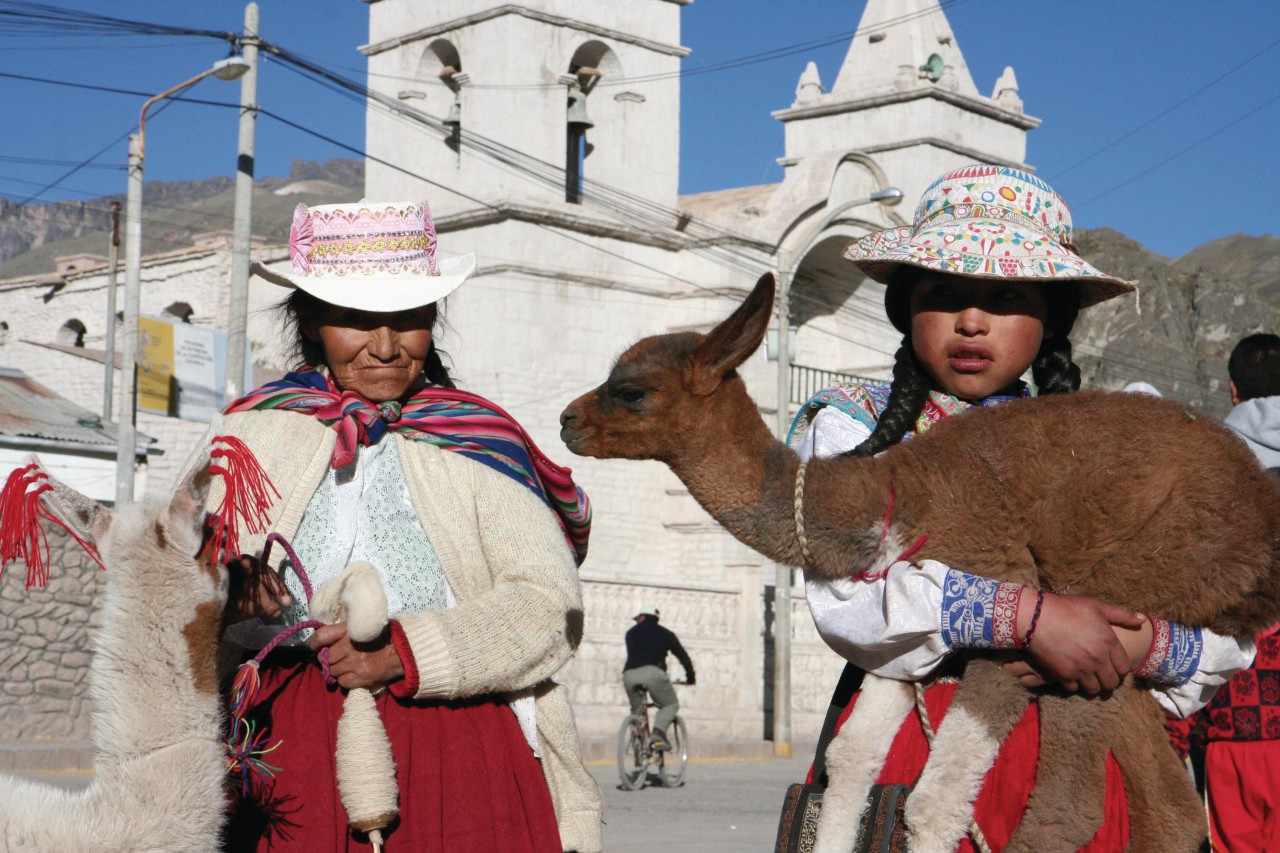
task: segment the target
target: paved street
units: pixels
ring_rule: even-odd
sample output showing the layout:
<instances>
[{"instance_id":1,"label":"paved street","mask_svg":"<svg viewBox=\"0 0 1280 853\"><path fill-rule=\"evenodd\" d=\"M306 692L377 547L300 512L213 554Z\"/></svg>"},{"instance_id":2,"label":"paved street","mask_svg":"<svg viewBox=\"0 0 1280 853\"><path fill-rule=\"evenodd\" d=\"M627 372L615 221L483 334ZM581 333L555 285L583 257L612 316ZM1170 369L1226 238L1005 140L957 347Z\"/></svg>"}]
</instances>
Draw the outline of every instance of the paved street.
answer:
<instances>
[{"instance_id":1,"label":"paved street","mask_svg":"<svg viewBox=\"0 0 1280 853\"><path fill-rule=\"evenodd\" d=\"M682 788L664 789L653 775L649 778L656 784L631 792L620 789L615 762L592 761L587 766L600 785L605 803L604 853L771 853L781 804L787 785L802 780L810 762L811 746L800 759L710 759L690 761ZM24 773L24 778L74 789L86 786L93 778L93 773Z\"/></svg>"},{"instance_id":2,"label":"paved street","mask_svg":"<svg viewBox=\"0 0 1280 853\"><path fill-rule=\"evenodd\" d=\"M632 793L620 788L615 762L592 762L587 766L601 786L605 804L604 852L608 853L767 853L772 851L779 813L787 785L802 780L811 759L811 750L802 757L788 759L722 760L690 761L682 788L666 789L657 784Z\"/></svg>"}]
</instances>

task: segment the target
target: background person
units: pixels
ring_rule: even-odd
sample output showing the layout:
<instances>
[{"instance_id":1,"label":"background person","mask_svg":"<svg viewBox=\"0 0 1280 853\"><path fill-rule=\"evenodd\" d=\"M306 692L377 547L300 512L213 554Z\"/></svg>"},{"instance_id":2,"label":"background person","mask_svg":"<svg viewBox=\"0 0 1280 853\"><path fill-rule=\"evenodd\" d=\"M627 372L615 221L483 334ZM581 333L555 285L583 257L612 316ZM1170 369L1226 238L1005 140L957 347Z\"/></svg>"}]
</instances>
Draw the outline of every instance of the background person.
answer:
<instances>
[{"instance_id":1,"label":"background person","mask_svg":"<svg viewBox=\"0 0 1280 853\"><path fill-rule=\"evenodd\" d=\"M625 635L627 658L624 665L623 680L633 715L642 715L647 692L657 707L651 734L651 743L655 749L666 750L672 748L666 733L668 727L678 714L679 702L666 668L667 652L674 654L685 671L685 683L692 685L696 683L695 672L690 658L675 633L659 624L659 608L653 607L636 614L634 624Z\"/></svg>"},{"instance_id":2,"label":"background person","mask_svg":"<svg viewBox=\"0 0 1280 853\"><path fill-rule=\"evenodd\" d=\"M1235 674L1197 717L1195 729L1204 743L1204 776L1212 849L1224 853L1253 853L1280 849L1280 625L1259 634L1255 659L1249 667ZM1280 363L1280 335L1255 333L1240 340L1229 357L1228 370L1233 408L1224 422L1242 436L1264 466L1280 473Z\"/></svg>"}]
</instances>

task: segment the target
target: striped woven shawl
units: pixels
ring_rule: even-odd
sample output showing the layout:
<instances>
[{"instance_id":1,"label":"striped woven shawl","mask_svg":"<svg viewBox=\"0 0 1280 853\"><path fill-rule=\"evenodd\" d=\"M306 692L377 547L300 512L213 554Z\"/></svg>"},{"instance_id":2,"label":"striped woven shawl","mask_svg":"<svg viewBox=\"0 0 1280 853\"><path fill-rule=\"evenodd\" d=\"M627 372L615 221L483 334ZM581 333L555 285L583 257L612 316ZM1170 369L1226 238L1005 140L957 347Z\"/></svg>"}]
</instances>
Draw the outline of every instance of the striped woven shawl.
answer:
<instances>
[{"instance_id":1,"label":"striped woven shawl","mask_svg":"<svg viewBox=\"0 0 1280 853\"><path fill-rule=\"evenodd\" d=\"M377 443L388 430L461 454L513 478L534 492L553 510L579 565L586 556L591 520L590 504L584 491L573 482L570 469L557 465L544 456L524 429L506 412L481 396L456 389L425 387L402 404L392 401L375 405L354 391L340 391L326 375L308 366L260 387L228 406L226 413L279 409L310 415L338 432L332 464L336 468L353 462L357 446Z\"/></svg>"}]
</instances>

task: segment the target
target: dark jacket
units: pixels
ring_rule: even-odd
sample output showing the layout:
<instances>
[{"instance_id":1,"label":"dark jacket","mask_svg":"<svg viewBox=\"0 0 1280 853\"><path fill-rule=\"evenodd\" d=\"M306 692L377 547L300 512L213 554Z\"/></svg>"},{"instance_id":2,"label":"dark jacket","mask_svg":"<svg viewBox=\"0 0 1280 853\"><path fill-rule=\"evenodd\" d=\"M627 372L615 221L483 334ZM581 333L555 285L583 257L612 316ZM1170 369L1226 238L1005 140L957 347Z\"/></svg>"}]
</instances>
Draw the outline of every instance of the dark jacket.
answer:
<instances>
[{"instance_id":1,"label":"dark jacket","mask_svg":"<svg viewBox=\"0 0 1280 853\"><path fill-rule=\"evenodd\" d=\"M647 618L636 623L625 635L627 654L624 671L645 666L657 666L665 671L667 652L674 654L683 667L687 681L695 681L694 669L689 656L674 633L651 619Z\"/></svg>"}]
</instances>

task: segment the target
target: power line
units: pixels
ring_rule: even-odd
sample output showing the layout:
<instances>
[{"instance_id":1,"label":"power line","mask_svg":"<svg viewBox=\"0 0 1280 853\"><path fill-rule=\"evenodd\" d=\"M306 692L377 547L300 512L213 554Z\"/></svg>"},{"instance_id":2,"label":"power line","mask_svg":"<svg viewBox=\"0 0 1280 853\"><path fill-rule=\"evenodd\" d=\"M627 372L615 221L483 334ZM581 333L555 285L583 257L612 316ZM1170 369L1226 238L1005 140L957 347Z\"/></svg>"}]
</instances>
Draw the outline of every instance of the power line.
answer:
<instances>
[{"instance_id":1,"label":"power line","mask_svg":"<svg viewBox=\"0 0 1280 853\"><path fill-rule=\"evenodd\" d=\"M1146 121L1112 141L1052 175L1050 179L1054 181L1150 126L1160 119L1171 113L1273 49L1280 44L1280 40L1276 40L1233 67Z\"/></svg>"},{"instance_id":2,"label":"power line","mask_svg":"<svg viewBox=\"0 0 1280 853\"><path fill-rule=\"evenodd\" d=\"M1078 210L1121 189L1155 171L1203 144L1218 136L1274 103L1280 99L1280 92L1264 102L1256 106L1237 118L1144 170L1075 206Z\"/></svg>"}]
</instances>

